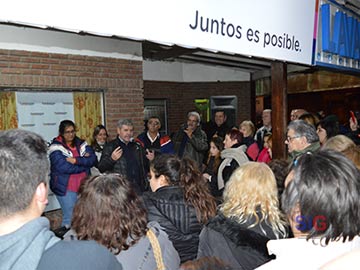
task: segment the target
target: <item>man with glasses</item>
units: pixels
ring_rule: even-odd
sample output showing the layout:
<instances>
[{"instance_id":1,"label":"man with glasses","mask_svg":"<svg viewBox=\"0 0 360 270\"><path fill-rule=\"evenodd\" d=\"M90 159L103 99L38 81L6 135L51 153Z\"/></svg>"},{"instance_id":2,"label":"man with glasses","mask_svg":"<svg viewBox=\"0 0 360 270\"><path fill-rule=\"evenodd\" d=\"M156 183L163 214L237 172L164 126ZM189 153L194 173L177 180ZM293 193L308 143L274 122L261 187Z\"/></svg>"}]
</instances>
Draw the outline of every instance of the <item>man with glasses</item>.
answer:
<instances>
[{"instance_id":1,"label":"man with glasses","mask_svg":"<svg viewBox=\"0 0 360 270\"><path fill-rule=\"evenodd\" d=\"M319 138L315 129L315 127L302 120L295 120L290 122L287 128L287 137L284 143L288 145L289 159L296 164L296 160L303 154L307 152L314 152L320 148Z\"/></svg>"},{"instance_id":2,"label":"man with glasses","mask_svg":"<svg viewBox=\"0 0 360 270\"><path fill-rule=\"evenodd\" d=\"M200 170L202 165L204 154L208 150L207 136L205 132L201 129L200 124L200 114L194 111L188 113L187 118L187 122L181 126L180 130L174 135L173 139L175 152L181 158L188 157L196 161Z\"/></svg>"},{"instance_id":3,"label":"man with glasses","mask_svg":"<svg viewBox=\"0 0 360 270\"><path fill-rule=\"evenodd\" d=\"M146 126L148 131L143 132L137 137L136 141L142 145L144 149L146 149L147 153L155 152L155 155L163 153L174 154L174 147L172 141L168 135L161 135L159 131L161 127L161 122L158 116L151 116L147 121ZM151 160L151 158L149 155L148 159Z\"/></svg>"}]
</instances>

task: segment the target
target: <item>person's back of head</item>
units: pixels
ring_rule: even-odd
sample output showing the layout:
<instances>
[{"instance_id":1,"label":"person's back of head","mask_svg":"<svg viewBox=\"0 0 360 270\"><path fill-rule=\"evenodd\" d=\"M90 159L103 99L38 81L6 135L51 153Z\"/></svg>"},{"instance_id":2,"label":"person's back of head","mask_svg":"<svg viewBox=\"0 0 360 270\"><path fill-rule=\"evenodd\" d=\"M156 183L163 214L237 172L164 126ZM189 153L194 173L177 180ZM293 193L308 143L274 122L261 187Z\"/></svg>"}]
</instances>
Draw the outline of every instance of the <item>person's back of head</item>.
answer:
<instances>
[{"instance_id":1,"label":"person's back of head","mask_svg":"<svg viewBox=\"0 0 360 270\"><path fill-rule=\"evenodd\" d=\"M298 119L304 114L308 112L304 109L297 109L295 110L296 118L297 119Z\"/></svg>"},{"instance_id":2,"label":"person's back of head","mask_svg":"<svg viewBox=\"0 0 360 270\"><path fill-rule=\"evenodd\" d=\"M327 140L323 146L323 149L331 149L340 152L346 156L348 158L354 162L358 169L360 169L360 150L359 146L356 145L353 140L344 135L337 135L333 137L332 137L328 140Z\"/></svg>"},{"instance_id":3,"label":"person's back of head","mask_svg":"<svg viewBox=\"0 0 360 270\"><path fill-rule=\"evenodd\" d=\"M275 177L269 166L264 163L256 162L247 162L234 171L226 185L223 196L224 201L220 208L220 212L226 217L235 219L240 223L244 223L248 222L255 217L255 221L252 225L256 225L266 219L267 224L271 226L273 231L276 236L284 236L286 233L285 227L279 209L278 192Z\"/></svg>"},{"instance_id":4,"label":"person's back of head","mask_svg":"<svg viewBox=\"0 0 360 270\"><path fill-rule=\"evenodd\" d=\"M320 126L324 129L326 130L327 138L328 139L335 136L339 134L339 121L337 116L335 115L329 115L319 121L318 126Z\"/></svg>"},{"instance_id":5,"label":"person's back of head","mask_svg":"<svg viewBox=\"0 0 360 270\"><path fill-rule=\"evenodd\" d=\"M203 178L201 173L195 161L187 157L182 160L180 160L176 155L164 154L156 157L150 164L150 169L153 174L157 178L163 175L165 178L168 185L180 186L184 193L184 200L195 208L197 216L198 222L205 224L209 218L215 215L216 209L216 203L210 192L207 184L207 180Z\"/></svg>"},{"instance_id":6,"label":"person's back of head","mask_svg":"<svg viewBox=\"0 0 360 270\"><path fill-rule=\"evenodd\" d=\"M84 182L80 189L78 201L75 206L72 224L72 228L76 233L79 240L94 240L106 247L114 253L117 254L138 242L141 237L145 236L147 229L146 211L143 207L136 193L131 187L129 182L122 175L114 174L109 174L105 175L100 175L89 178ZM128 237L131 237L130 242Z\"/></svg>"},{"instance_id":7,"label":"person's back of head","mask_svg":"<svg viewBox=\"0 0 360 270\"><path fill-rule=\"evenodd\" d=\"M285 180L288 173L289 167L289 161L285 159L272 159L268 165L273 172L276 179L278 189L279 199L284 189Z\"/></svg>"},{"instance_id":8,"label":"person's back of head","mask_svg":"<svg viewBox=\"0 0 360 270\"><path fill-rule=\"evenodd\" d=\"M359 202L360 196L360 173L352 162L340 153L333 150L326 149L317 152L304 154L298 160L297 164L293 169L292 178L285 190L282 196L282 206L284 211L291 220L300 220L296 215L300 212L301 220L312 218L311 226L303 226L300 223L296 228L307 235L307 239L319 237L327 244L332 240L337 241L351 240L360 233L360 224L355 220L360 220Z\"/></svg>"},{"instance_id":9,"label":"person's back of head","mask_svg":"<svg viewBox=\"0 0 360 270\"><path fill-rule=\"evenodd\" d=\"M240 144L242 143L244 135L243 137L243 135L237 128L233 128L227 132L226 135L232 140L237 140L237 143Z\"/></svg>"},{"instance_id":10,"label":"person's back of head","mask_svg":"<svg viewBox=\"0 0 360 270\"><path fill-rule=\"evenodd\" d=\"M315 116L311 113L305 112L307 113L302 114L298 119L299 120L303 120L308 123L316 127L319 121L315 118Z\"/></svg>"},{"instance_id":11,"label":"person's back of head","mask_svg":"<svg viewBox=\"0 0 360 270\"><path fill-rule=\"evenodd\" d=\"M177 156L170 154L163 154L155 157L155 158L150 164L150 169L155 175L155 177L160 177L158 176L164 175L169 185L178 185L180 180L180 175L181 161Z\"/></svg>"},{"instance_id":12,"label":"person's back of head","mask_svg":"<svg viewBox=\"0 0 360 270\"><path fill-rule=\"evenodd\" d=\"M39 135L28 131L18 129L0 132L0 183L2 191L0 194L0 216L5 218L17 213L27 210L31 204L35 193L39 185L42 183L46 186L48 181L49 169L49 163L47 155L47 144Z\"/></svg>"},{"instance_id":13,"label":"person's back of head","mask_svg":"<svg viewBox=\"0 0 360 270\"><path fill-rule=\"evenodd\" d=\"M69 269L70 265L75 270L80 265L86 269L100 269L100 260L102 269L122 269L120 264L116 261L115 257L102 247L90 242L76 244L72 243L65 244L49 230L49 221L41 216L48 202L47 195L47 187L50 166L47 154L47 144L41 136L29 131L17 129L0 132L0 182L1 186L0 199L0 269Z\"/></svg>"}]
</instances>

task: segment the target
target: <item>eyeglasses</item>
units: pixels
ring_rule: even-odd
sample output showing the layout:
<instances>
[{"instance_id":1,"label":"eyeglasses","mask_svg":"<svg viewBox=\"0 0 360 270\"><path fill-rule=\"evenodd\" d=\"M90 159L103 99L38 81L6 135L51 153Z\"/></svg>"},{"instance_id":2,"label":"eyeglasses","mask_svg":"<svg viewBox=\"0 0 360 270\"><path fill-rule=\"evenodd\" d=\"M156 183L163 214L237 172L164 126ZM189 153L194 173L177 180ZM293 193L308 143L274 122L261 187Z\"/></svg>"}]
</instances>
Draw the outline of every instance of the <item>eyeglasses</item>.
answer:
<instances>
[{"instance_id":1,"label":"eyeglasses","mask_svg":"<svg viewBox=\"0 0 360 270\"><path fill-rule=\"evenodd\" d=\"M154 121L156 122L149 121L148 124L151 125L157 126L160 125L160 122Z\"/></svg>"},{"instance_id":2,"label":"eyeglasses","mask_svg":"<svg viewBox=\"0 0 360 270\"><path fill-rule=\"evenodd\" d=\"M287 136L286 141L288 142L292 142L294 139L302 137L300 136L292 136L294 137Z\"/></svg>"}]
</instances>

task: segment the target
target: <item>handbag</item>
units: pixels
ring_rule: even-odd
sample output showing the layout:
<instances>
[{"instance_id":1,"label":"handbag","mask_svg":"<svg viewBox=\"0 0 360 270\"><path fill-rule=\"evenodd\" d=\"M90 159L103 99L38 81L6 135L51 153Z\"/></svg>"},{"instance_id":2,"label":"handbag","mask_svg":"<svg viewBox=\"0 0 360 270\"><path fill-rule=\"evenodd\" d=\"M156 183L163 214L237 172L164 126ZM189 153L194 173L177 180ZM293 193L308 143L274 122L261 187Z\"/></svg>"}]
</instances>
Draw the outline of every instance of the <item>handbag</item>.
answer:
<instances>
[{"instance_id":1,"label":"handbag","mask_svg":"<svg viewBox=\"0 0 360 270\"><path fill-rule=\"evenodd\" d=\"M159 242L154 232L150 229L149 229L146 234L149 239L150 243L151 244L155 259L157 265L157 269L155 270L166 270L162 257L162 254Z\"/></svg>"}]
</instances>

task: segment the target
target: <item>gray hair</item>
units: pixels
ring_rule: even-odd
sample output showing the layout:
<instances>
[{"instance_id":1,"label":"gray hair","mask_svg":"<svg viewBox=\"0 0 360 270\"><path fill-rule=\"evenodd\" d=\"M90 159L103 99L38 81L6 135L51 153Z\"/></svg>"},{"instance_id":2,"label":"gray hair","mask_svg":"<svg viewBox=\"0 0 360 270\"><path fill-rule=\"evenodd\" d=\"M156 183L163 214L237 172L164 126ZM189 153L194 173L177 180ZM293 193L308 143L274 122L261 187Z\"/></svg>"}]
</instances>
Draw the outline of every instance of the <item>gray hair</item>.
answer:
<instances>
[{"instance_id":1,"label":"gray hair","mask_svg":"<svg viewBox=\"0 0 360 270\"><path fill-rule=\"evenodd\" d=\"M295 136L299 136L300 137L304 136L306 139L308 143L312 143L320 141L318 135L314 126L308 123L303 120L295 120L290 122L287 128L287 132L288 131L291 129L295 132Z\"/></svg>"},{"instance_id":2,"label":"gray hair","mask_svg":"<svg viewBox=\"0 0 360 270\"><path fill-rule=\"evenodd\" d=\"M118 129L119 128L122 128L123 125L129 126L133 127L133 122L129 119L120 119L117 124Z\"/></svg>"},{"instance_id":3,"label":"gray hair","mask_svg":"<svg viewBox=\"0 0 360 270\"><path fill-rule=\"evenodd\" d=\"M201 120L200 114L198 112L194 111L190 112L189 112L187 116L188 119L190 116L195 116L197 119L199 124Z\"/></svg>"}]
</instances>

